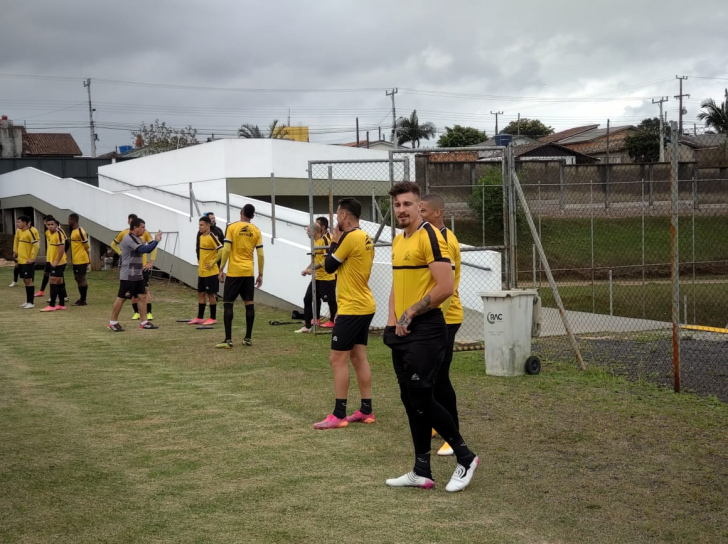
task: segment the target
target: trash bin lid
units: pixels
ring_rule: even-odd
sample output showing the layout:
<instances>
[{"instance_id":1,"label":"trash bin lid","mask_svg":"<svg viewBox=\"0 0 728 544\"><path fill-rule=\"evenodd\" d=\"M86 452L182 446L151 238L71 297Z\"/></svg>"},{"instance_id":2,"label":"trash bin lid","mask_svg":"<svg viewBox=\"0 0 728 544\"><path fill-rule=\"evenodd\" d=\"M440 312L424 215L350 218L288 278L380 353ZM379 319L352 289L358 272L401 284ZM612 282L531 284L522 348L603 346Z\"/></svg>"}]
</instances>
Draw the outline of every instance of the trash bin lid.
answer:
<instances>
[{"instance_id":1,"label":"trash bin lid","mask_svg":"<svg viewBox=\"0 0 728 544\"><path fill-rule=\"evenodd\" d=\"M523 296L537 296L537 289L518 289L516 290L511 290L491 291L479 292L476 294L482 298L501 298Z\"/></svg>"}]
</instances>

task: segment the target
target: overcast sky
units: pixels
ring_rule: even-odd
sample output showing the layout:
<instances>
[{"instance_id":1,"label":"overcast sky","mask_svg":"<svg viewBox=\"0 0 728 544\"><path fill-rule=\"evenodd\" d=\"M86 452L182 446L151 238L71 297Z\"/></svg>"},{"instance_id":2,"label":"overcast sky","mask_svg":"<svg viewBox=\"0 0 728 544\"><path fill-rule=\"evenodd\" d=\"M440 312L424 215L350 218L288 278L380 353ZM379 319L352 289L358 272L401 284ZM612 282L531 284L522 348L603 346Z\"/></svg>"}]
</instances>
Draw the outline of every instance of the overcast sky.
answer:
<instances>
[{"instance_id":1,"label":"overcast sky","mask_svg":"<svg viewBox=\"0 0 728 544\"><path fill-rule=\"evenodd\" d=\"M650 99L668 95L666 110L673 120L677 115L678 75L688 75L685 123L691 127L705 97L722 101L728 77L728 1L716 0L694 2L623 0L486 2L480 1L279 0L273 1L221 0L169 0L110 2L28 0L3 4L0 38L0 113L33 131L71 132L86 155L90 152L87 94L82 80L90 78L100 154L132 142L130 129L158 118L174 126L194 125L203 141L209 135L232 136L242 123L266 125L274 118L293 124L311 127L313 142L353 142L356 116L373 141L380 126L389 137L391 102L384 89L395 87L397 116L417 110L421 121L432 121L439 129L461 123L494 133L495 118L490 111L501 111L500 128L520 116L539 119L558 130L591 123L633 124L660 111Z\"/></svg>"}]
</instances>

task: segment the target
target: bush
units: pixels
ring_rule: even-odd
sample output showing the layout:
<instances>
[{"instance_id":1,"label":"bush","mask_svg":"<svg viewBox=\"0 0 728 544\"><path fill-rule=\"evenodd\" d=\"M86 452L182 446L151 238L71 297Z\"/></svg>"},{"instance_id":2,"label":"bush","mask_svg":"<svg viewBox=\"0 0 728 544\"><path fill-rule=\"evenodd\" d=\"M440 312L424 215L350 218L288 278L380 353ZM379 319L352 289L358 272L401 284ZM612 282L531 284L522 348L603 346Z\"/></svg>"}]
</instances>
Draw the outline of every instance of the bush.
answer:
<instances>
[{"instance_id":1,"label":"bush","mask_svg":"<svg viewBox=\"0 0 728 544\"><path fill-rule=\"evenodd\" d=\"M467 200L467 204L477 217L478 221L484 223L485 229L491 239L493 235L502 237L504 232L503 215L503 185L501 169L499 165L490 168L478 179ZM519 235L528 233L529 231L525 216L519 204L516 217L517 227ZM524 176L522 172L519 178L524 183Z\"/></svg>"}]
</instances>

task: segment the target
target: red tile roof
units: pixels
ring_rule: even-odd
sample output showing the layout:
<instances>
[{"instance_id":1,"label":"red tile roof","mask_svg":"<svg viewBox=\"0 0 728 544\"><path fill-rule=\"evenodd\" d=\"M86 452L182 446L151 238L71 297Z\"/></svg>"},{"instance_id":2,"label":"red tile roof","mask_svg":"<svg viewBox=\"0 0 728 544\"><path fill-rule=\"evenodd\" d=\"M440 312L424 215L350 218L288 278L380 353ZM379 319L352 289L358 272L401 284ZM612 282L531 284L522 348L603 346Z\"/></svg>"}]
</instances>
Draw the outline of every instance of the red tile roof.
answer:
<instances>
[{"instance_id":1,"label":"red tile roof","mask_svg":"<svg viewBox=\"0 0 728 544\"><path fill-rule=\"evenodd\" d=\"M539 141L547 143L552 142L557 142L562 140L576 135L599 127L599 123L591 125L576 127L562 131L547 135L539 139Z\"/></svg>"},{"instance_id":2,"label":"red tile roof","mask_svg":"<svg viewBox=\"0 0 728 544\"><path fill-rule=\"evenodd\" d=\"M26 133L22 135L23 145L23 156L47 156L51 155L70 156L81 156L82 152L75 141L72 135L67 133Z\"/></svg>"}]
</instances>

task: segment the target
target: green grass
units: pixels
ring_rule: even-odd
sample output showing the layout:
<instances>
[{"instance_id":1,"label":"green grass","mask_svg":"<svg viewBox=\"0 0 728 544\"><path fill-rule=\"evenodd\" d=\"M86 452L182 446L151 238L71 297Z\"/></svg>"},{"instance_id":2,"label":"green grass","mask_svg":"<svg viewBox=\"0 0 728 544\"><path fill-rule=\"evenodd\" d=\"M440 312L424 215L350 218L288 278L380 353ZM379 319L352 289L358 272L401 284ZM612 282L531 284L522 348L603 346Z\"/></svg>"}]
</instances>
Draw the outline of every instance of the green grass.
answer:
<instances>
[{"instance_id":1,"label":"green grass","mask_svg":"<svg viewBox=\"0 0 728 544\"><path fill-rule=\"evenodd\" d=\"M597 368L578 373L573 367L545 361L540 376L502 379L484 376L482 352L456 353L452 377L458 393L463 434L484 461L469 489L458 495L443 490L454 467L453 459L433 459L436 487L430 491L386 488L383 480L411 469L411 442L388 354L378 337L371 336L369 355L373 367L376 425L315 432L310 425L332 409L332 382L327 360L329 337L292 335L293 327L271 327L266 322L286 314L259 306L252 349L240 345L241 310L236 311L235 349L217 352L209 348L222 337L220 331L199 331L174 320L191 316L196 306L195 293L178 285L154 284L157 331L128 330L118 335L104 329L117 286L109 273L92 273L88 307L50 314L20 310L22 288L7 289L11 269L0 270L0 542L30 543L154 543L503 542L727 542L728 406L712 399L680 395L642 383L632 384ZM354 382L349 407L359 404ZM129 326L130 307L123 309L123 322Z\"/></svg>"}]
</instances>

